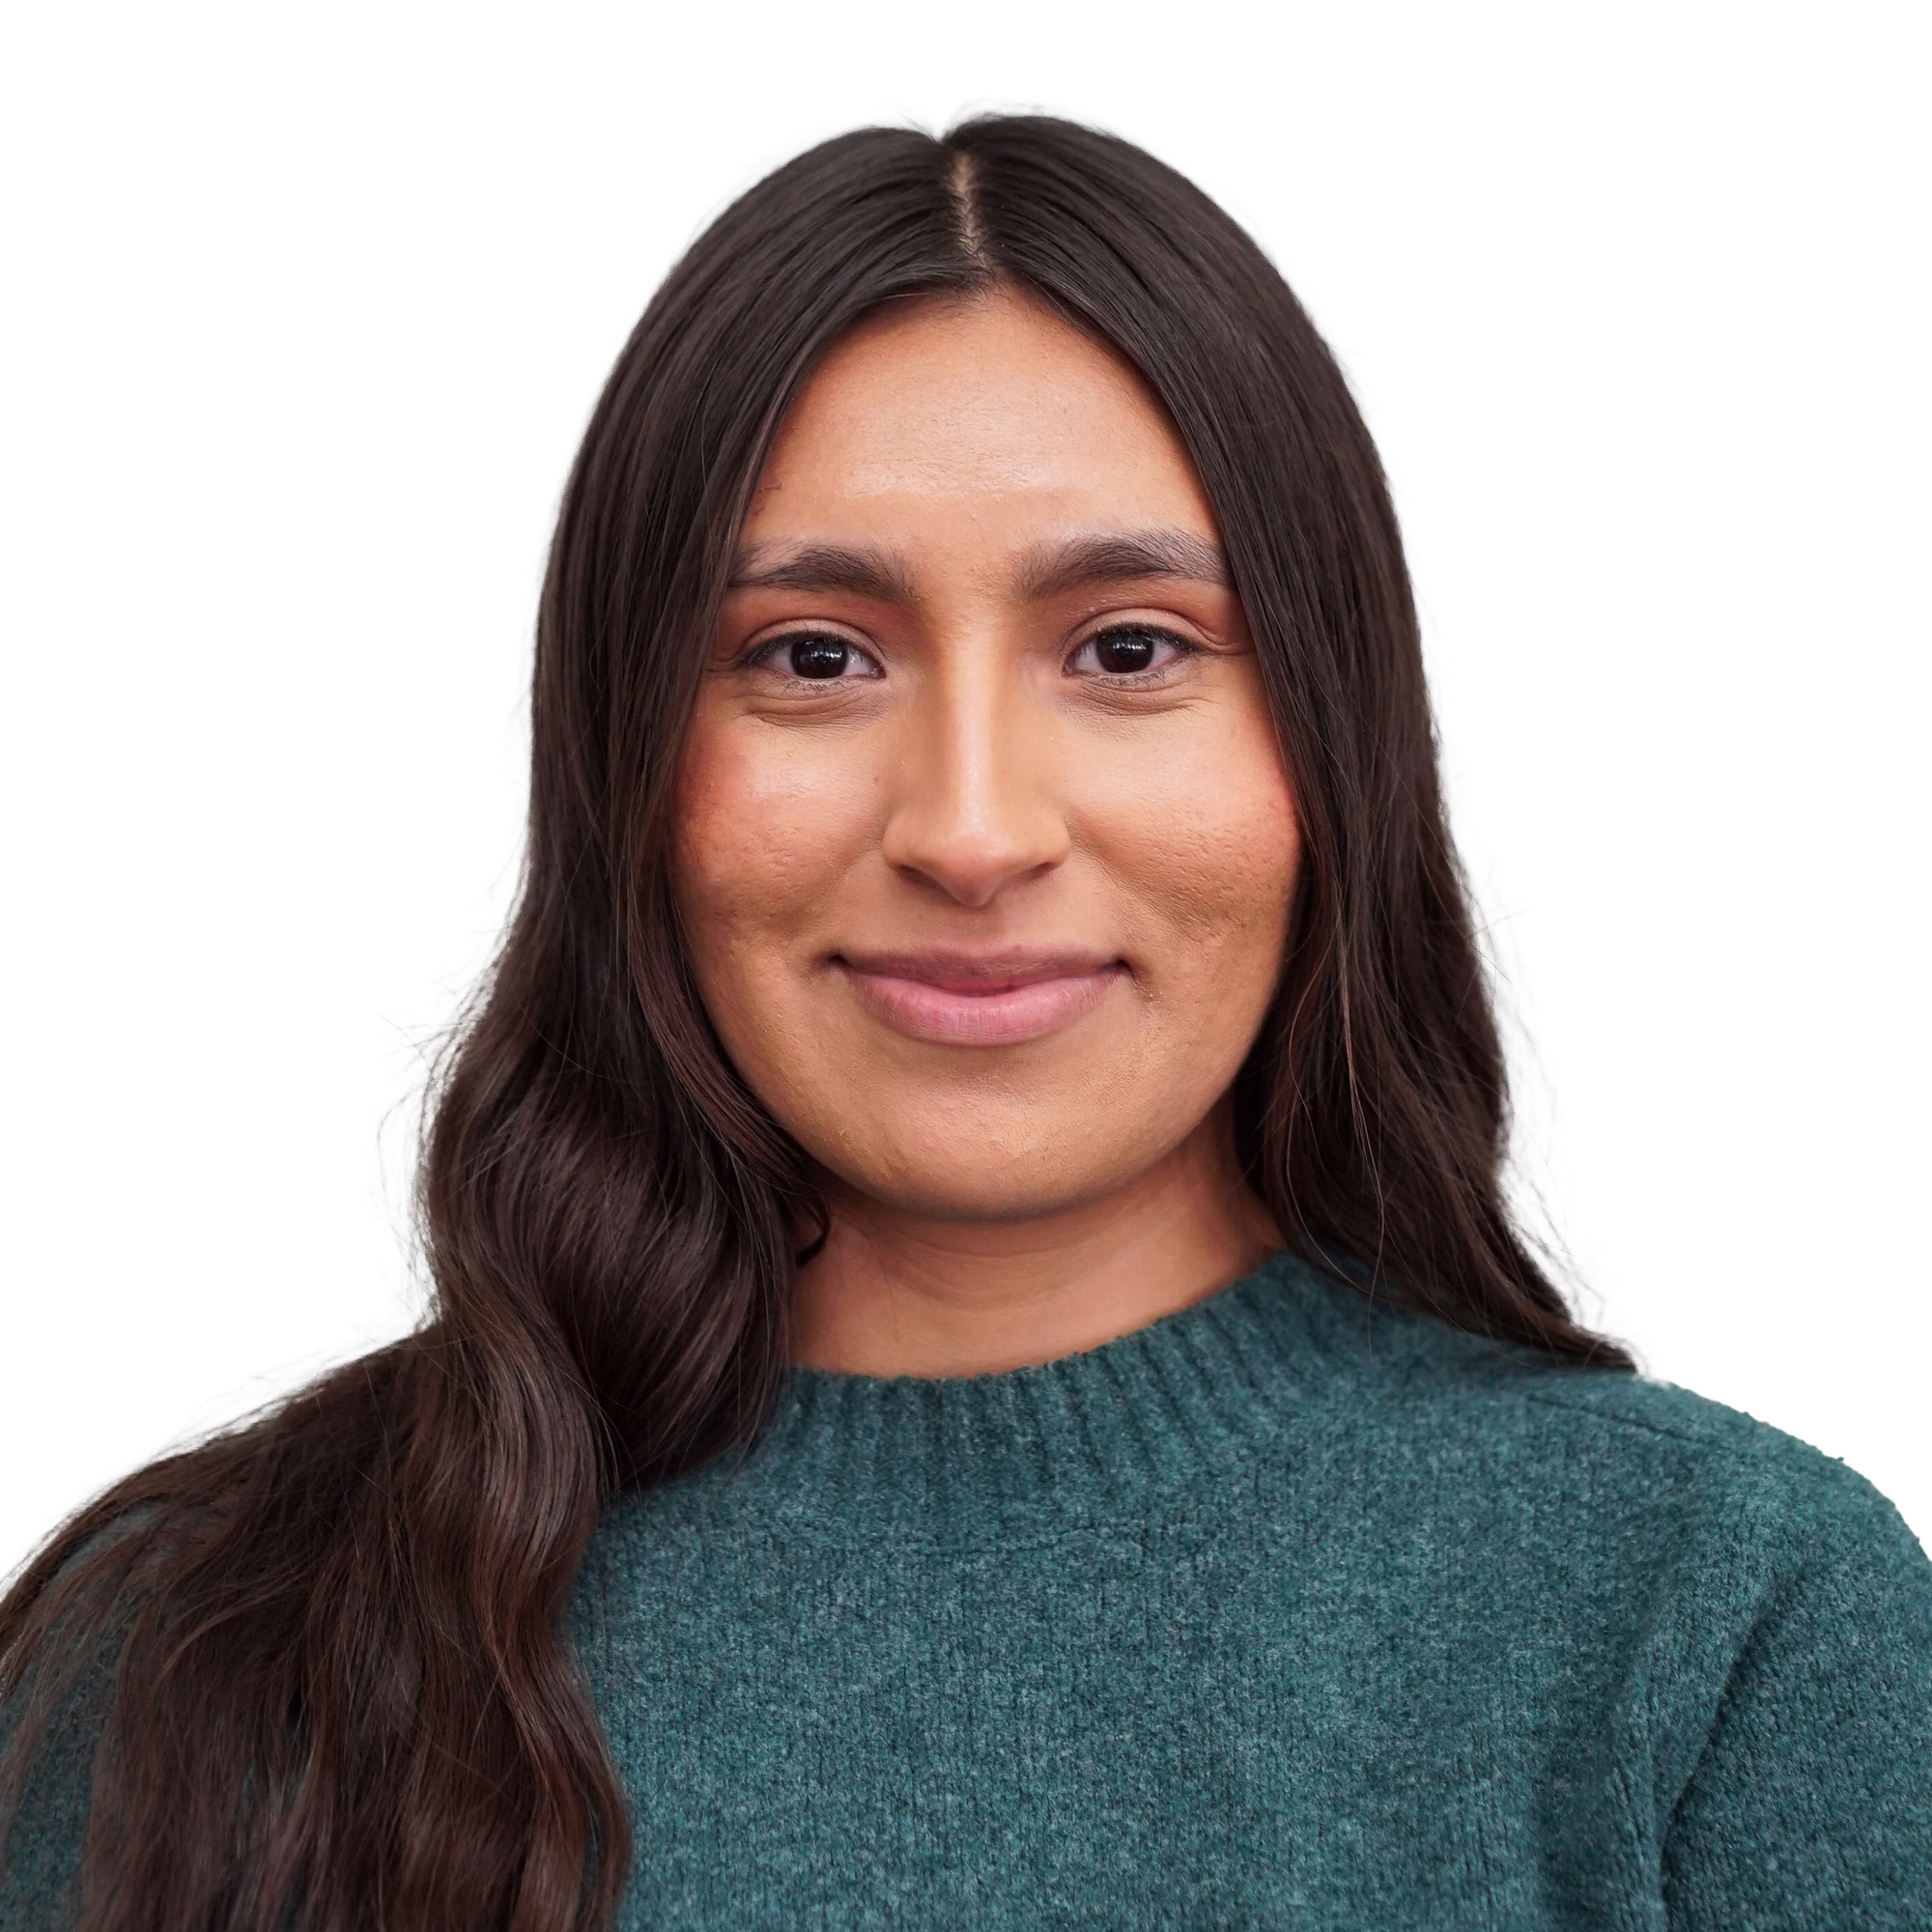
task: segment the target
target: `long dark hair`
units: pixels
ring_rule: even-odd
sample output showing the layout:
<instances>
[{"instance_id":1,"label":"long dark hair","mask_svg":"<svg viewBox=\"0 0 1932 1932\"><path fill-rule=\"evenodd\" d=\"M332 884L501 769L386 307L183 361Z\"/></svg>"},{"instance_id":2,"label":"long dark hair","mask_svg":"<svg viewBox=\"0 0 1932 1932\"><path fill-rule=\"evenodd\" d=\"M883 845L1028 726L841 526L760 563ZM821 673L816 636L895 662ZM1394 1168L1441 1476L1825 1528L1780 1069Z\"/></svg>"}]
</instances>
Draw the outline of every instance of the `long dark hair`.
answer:
<instances>
[{"instance_id":1,"label":"long dark hair","mask_svg":"<svg viewBox=\"0 0 1932 1932\"><path fill-rule=\"evenodd\" d=\"M1440 795L1412 601L1394 516L1374 448L1330 353L1256 244L1191 185L1130 144L1053 119L972 121L943 139L875 128L830 141L781 169L725 211L672 272L630 338L597 406L565 493L538 618L529 842L520 906L440 1088L421 1169L420 1208L437 1299L419 1331L320 1380L252 1422L123 1481L61 1529L0 1607L0 1690L15 1709L7 1765L15 1796L54 1726L98 1713L81 1920L89 1932L608 1926L629 1860L626 1804L559 1626L600 1503L621 1486L655 1483L753 1436L783 1372L795 1248L820 1212L805 1162L721 1054L688 972L664 864L672 770L745 506L777 422L826 347L882 301L1009 285L1118 348L1164 401L1212 500L1262 662L1303 826L1305 868L1279 994L1236 1088L1238 1146L1249 1178L1292 1243L1345 1264L1362 1290L1565 1361L1627 1365L1619 1350L1578 1327L1512 1224L1498 1179L1507 1120L1502 1058Z\"/></svg>"}]
</instances>

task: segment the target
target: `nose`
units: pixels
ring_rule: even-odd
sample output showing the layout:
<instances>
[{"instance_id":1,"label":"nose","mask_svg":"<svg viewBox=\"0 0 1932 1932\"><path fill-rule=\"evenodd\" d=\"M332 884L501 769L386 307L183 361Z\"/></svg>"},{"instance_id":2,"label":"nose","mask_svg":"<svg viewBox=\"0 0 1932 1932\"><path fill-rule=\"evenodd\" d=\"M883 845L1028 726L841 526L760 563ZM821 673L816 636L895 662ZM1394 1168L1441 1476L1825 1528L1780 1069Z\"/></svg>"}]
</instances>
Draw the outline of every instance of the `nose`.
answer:
<instances>
[{"instance_id":1,"label":"nose","mask_svg":"<svg viewBox=\"0 0 1932 1932\"><path fill-rule=\"evenodd\" d=\"M1065 814L1056 802L1051 736L1032 714L1024 680L1011 678L1009 667L984 661L960 665L923 693L912 718L883 837L884 857L896 872L925 881L963 907L987 907L1007 887L1049 870L1065 858L1072 842Z\"/></svg>"}]
</instances>

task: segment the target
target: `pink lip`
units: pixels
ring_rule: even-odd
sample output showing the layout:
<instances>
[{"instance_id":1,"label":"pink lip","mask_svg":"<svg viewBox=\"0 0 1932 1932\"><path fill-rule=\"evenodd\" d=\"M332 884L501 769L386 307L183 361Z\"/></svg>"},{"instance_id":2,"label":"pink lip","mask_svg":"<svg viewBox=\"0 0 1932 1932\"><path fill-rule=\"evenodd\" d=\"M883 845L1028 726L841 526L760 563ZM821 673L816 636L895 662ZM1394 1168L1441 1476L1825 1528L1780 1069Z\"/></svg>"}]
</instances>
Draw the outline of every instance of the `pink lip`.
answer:
<instances>
[{"instance_id":1,"label":"pink lip","mask_svg":"<svg viewBox=\"0 0 1932 1932\"><path fill-rule=\"evenodd\" d=\"M871 1014L906 1037L938 1044L1010 1045L1040 1037L1068 1025L1095 1008L1126 972L1121 961L1090 953L1008 952L1000 954L930 953L839 954L833 961Z\"/></svg>"}]
</instances>

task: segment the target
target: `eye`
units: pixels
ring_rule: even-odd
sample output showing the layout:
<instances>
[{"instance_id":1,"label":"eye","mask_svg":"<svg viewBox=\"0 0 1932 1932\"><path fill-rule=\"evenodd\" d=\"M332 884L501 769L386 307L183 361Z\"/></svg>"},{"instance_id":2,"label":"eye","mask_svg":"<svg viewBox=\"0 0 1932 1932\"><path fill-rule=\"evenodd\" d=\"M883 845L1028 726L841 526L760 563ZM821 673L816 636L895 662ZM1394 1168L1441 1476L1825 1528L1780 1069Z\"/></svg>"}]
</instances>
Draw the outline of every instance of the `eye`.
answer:
<instances>
[{"instance_id":1,"label":"eye","mask_svg":"<svg viewBox=\"0 0 1932 1932\"><path fill-rule=\"evenodd\" d=\"M831 638L806 638L792 640L784 648L783 654L789 669L797 676L810 679L836 679L843 673L852 656L851 648L842 640Z\"/></svg>"},{"instance_id":2,"label":"eye","mask_svg":"<svg viewBox=\"0 0 1932 1932\"><path fill-rule=\"evenodd\" d=\"M1111 626L1081 643L1067 666L1069 671L1096 671L1116 677L1126 677L1161 671L1197 648L1172 633L1148 624L1130 623Z\"/></svg>"},{"instance_id":3,"label":"eye","mask_svg":"<svg viewBox=\"0 0 1932 1932\"><path fill-rule=\"evenodd\" d=\"M882 674L876 662L858 645L840 637L827 633L802 633L777 639L758 648L752 662L802 680L829 682L855 677L875 677Z\"/></svg>"}]
</instances>

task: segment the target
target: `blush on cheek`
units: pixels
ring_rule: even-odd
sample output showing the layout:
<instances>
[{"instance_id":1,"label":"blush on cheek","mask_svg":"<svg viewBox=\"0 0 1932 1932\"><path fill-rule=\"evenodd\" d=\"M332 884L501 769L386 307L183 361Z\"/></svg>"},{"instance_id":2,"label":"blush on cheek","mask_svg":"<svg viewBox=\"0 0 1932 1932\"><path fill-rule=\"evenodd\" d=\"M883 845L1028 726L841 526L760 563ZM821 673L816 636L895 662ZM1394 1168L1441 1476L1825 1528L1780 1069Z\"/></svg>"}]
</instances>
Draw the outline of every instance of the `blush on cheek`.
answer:
<instances>
[{"instance_id":1,"label":"blush on cheek","mask_svg":"<svg viewBox=\"0 0 1932 1932\"><path fill-rule=\"evenodd\" d=\"M768 1036L782 1030L782 988L770 984L773 968L782 957L785 931L798 923L798 906L788 902L807 889L803 869L775 832L799 821L796 813L774 810L753 757L725 731L705 730L701 718L684 747L674 797L670 866L673 891L699 996L728 1056L742 1076L762 1091L771 1051Z\"/></svg>"},{"instance_id":2,"label":"blush on cheek","mask_svg":"<svg viewBox=\"0 0 1932 1932\"><path fill-rule=\"evenodd\" d=\"M1269 955L1265 968L1271 979L1277 966L1300 864L1301 840L1293 796L1269 734L1236 732L1215 756L1167 762L1109 815L1113 823L1103 835L1111 862L1162 924L1212 953L1262 947Z\"/></svg>"},{"instance_id":3,"label":"blush on cheek","mask_svg":"<svg viewBox=\"0 0 1932 1932\"><path fill-rule=\"evenodd\" d=\"M772 1104L777 1096L768 1088L788 1057L783 1043L804 1030L825 947L837 941L840 914L876 847L875 787L843 733L788 731L742 715L706 716L701 707L680 760L671 861L672 880L696 980L705 1007L740 1071Z\"/></svg>"},{"instance_id":4,"label":"blush on cheek","mask_svg":"<svg viewBox=\"0 0 1932 1932\"><path fill-rule=\"evenodd\" d=\"M699 935L723 925L782 923L787 902L810 895L815 825L823 823L808 775L773 748L747 743L743 729L708 727L702 717L696 723L681 758L674 806L673 880L681 911L695 947L702 943Z\"/></svg>"}]
</instances>

